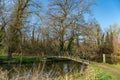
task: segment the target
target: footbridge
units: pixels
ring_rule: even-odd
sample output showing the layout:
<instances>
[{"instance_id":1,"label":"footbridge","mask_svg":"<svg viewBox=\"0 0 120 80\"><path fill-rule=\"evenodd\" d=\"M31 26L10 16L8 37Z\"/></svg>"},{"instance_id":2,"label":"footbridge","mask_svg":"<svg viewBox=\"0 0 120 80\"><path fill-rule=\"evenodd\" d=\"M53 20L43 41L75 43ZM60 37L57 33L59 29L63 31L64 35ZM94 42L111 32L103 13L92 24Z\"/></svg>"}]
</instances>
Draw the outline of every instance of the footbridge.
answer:
<instances>
[{"instance_id":1,"label":"footbridge","mask_svg":"<svg viewBox=\"0 0 120 80\"><path fill-rule=\"evenodd\" d=\"M70 60L81 63L89 65L87 64L90 64L90 61L86 59L83 59L78 56L48 56L44 58L49 59L49 58L54 59L54 58L61 59L65 59Z\"/></svg>"}]
</instances>

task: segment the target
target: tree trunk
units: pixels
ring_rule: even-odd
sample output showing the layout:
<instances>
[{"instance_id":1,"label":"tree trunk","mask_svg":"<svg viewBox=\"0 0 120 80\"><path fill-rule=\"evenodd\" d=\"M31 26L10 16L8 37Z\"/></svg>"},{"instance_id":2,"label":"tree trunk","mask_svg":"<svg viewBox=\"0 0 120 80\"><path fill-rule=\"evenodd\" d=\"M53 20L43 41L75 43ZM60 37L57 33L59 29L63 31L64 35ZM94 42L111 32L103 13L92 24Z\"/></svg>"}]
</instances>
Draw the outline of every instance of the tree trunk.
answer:
<instances>
[{"instance_id":1,"label":"tree trunk","mask_svg":"<svg viewBox=\"0 0 120 80\"><path fill-rule=\"evenodd\" d=\"M64 51L64 41L60 41L60 51Z\"/></svg>"},{"instance_id":2,"label":"tree trunk","mask_svg":"<svg viewBox=\"0 0 120 80\"><path fill-rule=\"evenodd\" d=\"M70 53L71 51L72 46L73 38L72 36L69 40L69 42L67 48L67 49Z\"/></svg>"},{"instance_id":3,"label":"tree trunk","mask_svg":"<svg viewBox=\"0 0 120 80\"><path fill-rule=\"evenodd\" d=\"M78 48L79 46L79 36L77 34L77 40L76 38L77 46Z\"/></svg>"},{"instance_id":4,"label":"tree trunk","mask_svg":"<svg viewBox=\"0 0 120 80\"><path fill-rule=\"evenodd\" d=\"M12 58L12 53L10 49L8 49L8 58L6 59L11 60Z\"/></svg>"}]
</instances>

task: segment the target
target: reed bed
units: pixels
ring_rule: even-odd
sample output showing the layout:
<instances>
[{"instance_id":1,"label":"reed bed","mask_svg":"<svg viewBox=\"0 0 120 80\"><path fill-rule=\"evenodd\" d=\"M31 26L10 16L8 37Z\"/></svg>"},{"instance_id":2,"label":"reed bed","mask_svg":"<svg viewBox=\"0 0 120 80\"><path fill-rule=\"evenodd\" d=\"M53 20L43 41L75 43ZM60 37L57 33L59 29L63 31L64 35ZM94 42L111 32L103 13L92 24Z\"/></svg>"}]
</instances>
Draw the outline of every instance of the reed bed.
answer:
<instances>
[{"instance_id":1,"label":"reed bed","mask_svg":"<svg viewBox=\"0 0 120 80\"><path fill-rule=\"evenodd\" d=\"M51 70L51 71L44 73L44 65L40 66L40 65L36 67L34 65L31 69L23 68L25 69L21 68L16 68L14 67L10 70L6 70L0 69L0 80L114 80L112 77L100 69L98 68L96 68L92 66L88 66L84 73L81 74L80 72L78 73L79 72L70 73L72 72L68 73L64 74L65 75L54 76L52 75L56 75L53 73L55 72ZM11 72L14 71L13 73Z\"/></svg>"}]
</instances>

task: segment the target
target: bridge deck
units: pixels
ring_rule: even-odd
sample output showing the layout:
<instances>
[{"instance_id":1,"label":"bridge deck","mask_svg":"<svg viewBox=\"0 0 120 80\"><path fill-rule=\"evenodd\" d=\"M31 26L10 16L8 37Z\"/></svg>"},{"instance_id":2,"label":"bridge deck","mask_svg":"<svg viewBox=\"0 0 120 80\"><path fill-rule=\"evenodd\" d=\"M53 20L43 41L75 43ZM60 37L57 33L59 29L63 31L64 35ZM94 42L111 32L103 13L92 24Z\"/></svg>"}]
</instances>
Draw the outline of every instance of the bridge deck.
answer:
<instances>
[{"instance_id":1,"label":"bridge deck","mask_svg":"<svg viewBox=\"0 0 120 80\"><path fill-rule=\"evenodd\" d=\"M80 63L87 64L87 65L91 63L90 62L89 60L82 59L78 57L65 56L50 56L45 58L61 58L70 60L75 61Z\"/></svg>"}]
</instances>

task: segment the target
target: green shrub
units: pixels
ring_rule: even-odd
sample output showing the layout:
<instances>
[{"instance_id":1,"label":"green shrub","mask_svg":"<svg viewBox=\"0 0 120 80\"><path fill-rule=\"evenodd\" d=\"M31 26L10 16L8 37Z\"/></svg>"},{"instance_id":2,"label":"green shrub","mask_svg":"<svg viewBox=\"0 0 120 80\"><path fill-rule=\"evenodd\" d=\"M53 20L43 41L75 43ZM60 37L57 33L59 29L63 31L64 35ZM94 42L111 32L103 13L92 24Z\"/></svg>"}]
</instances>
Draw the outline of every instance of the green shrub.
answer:
<instances>
[{"instance_id":1,"label":"green shrub","mask_svg":"<svg viewBox=\"0 0 120 80\"><path fill-rule=\"evenodd\" d=\"M113 80L112 76L109 75L105 72L99 72L101 73L97 74L97 78L100 80Z\"/></svg>"},{"instance_id":2,"label":"green shrub","mask_svg":"<svg viewBox=\"0 0 120 80\"><path fill-rule=\"evenodd\" d=\"M84 74L79 73L75 73L73 76L73 77L78 78L82 76Z\"/></svg>"}]
</instances>

